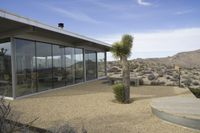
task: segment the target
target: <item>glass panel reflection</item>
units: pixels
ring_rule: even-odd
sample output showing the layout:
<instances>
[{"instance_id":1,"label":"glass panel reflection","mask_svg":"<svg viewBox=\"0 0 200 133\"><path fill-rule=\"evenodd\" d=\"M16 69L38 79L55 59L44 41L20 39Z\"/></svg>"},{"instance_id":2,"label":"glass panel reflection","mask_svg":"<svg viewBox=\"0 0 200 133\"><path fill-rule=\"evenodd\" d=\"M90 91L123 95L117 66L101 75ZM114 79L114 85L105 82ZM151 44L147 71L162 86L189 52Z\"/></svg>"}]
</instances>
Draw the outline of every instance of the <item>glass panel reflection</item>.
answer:
<instances>
[{"instance_id":1,"label":"glass panel reflection","mask_svg":"<svg viewBox=\"0 0 200 133\"><path fill-rule=\"evenodd\" d=\"M97 76L97 66L96 61L97 63L96 59L97 57L96 56L96 52L95 51L91 51L87 50L85 51L85 55L86 69L86 80L91 80L96 78Z\"/></svg>"},{"instance_id":2,"label":"glass panel reflection","mask_svg":"<svg viewBox=\"0 0 200 133\"><path fill-rule=\"evenodd\" d=\"M66 66L66 85L74 84L75 77L74 79L75 76L74 73L75 73L74 70L74 65L75 67L74 62L74 48L68 47L66 47L65 50L65 58L66 62L65 60Z\"/></svg>"},{"instance_id":3,"label":"glass panel reflection","mask_svg":"<svg viewBox=\"0 0 200 133\"><path fill-rule=\"evenodd\" d=\"M83 50L81 49L75 48L75 62L74 60L75 64L75 83L79 83L84 81L84 78L83 73L84 75L83 66Z\"/></svg>"},{"instance_id":4,"label":"glass panel reflection","mask_svg":"<svg viewBox=\"0 0 200 133\"><path fill-rule=\"evenodd\" d=\"M57 45L53 45L53 87L55 88L65 86L65 81L66 77L65 74L66 76L65 69L65 62L64 49L65 51L64 47Z\"/></svg>"},{"instance_id":5,"label":"glass panel reflection","mask_svg":"<svg viewBox=\"0 0 200 133\"><path fill-rule=\"evenodd\" d=\"M55 88L62 87L66 85L69 85L82 82L84 81L84 70L83 49L79 48L65 47L57 45L40 42L20 39L15 39L16 49L16 96L21 96L50 89ZM9 41L3 42L0 39L0 92L1 96L6 90L6 96L12 96L12 89L11 58L11 45ZM91 80L97 78L97 71L99 77L105 76L105 52L99 52L87 50L85 52L85 64L86 80ZM97 62L98 64L98 71L97 68Z\"/></svg>"},{"instance_id":6,"label":"glass panel reflection","mask_svg":"<svg viewBox=\"0 0 200 133\"><path fill-rule=\"evenodd\" d=\"M106 76L105 75L105 52L99 52L97 53L98 65L98 77Z\"/></svg>"},{"instance_id":7,"label":"glass panel reflection","mask_svg":"<svg viewBox=\"0 0 200 133\"><path fill-rule=\"evenodd\" d=\"M52 87L52 52L51 45L46 43L36 42L36 52L37 58L36 56L37 68L37 79L38 91L42 91L44 90L51 89Z\"/></svg>"},{"instance_id":8,"label":"glass panel reflection","mask_svg":"<svg viewBox=\"0 0 200 133\"><path fill-rule=\"evenodd\" d=\"M4 39L6 40L0 40L0 95L5 96L12 97L12 79L11 62L11 44L9 39Z\"/></svg>"},{"instance_id":9,"label":"glass panel reflection","mask_svg":"<svg viewBox=\"0 0 200 133\"><path fill-rule=\"evenodd\" d=\"M35 92L36 92L36 71L35 54L35 42L31 41L25 40L16 39L15 41L16 47L16 75L17 79L16 90L16 96L20 96L28 94Z\"/></svg>"}]
</instances>

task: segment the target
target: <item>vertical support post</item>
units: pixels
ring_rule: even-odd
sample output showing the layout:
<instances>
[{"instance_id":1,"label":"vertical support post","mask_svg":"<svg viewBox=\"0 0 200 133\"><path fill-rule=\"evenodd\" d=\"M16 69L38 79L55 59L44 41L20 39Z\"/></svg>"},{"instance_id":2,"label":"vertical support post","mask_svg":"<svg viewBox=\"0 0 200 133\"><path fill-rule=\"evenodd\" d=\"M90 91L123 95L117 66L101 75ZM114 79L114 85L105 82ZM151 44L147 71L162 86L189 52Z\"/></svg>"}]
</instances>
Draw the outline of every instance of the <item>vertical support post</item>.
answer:
<instances>
[{"instance_id":1,"label":"vertical support post","mask_svg":"<svg viewBox=\"0 0 200 133\"><path fill-rule=\"evenodd\" d=\"M37 76L35 78L36 82L35 80L36 86L36 92L38 92L38 71L37 64L38 66L37 61L37 43L38 42L34 41L35 49L35 74L36 72L35 76Z\"/></svg>"},{"instance_id":2,"label":"vertical support post","mask_svg":"<svg viewBox=\"0 0 200 133\"><path fill-rule=\"evenodd\" d=\"M95 54L96 52L96 79L100 78L99 77L98 72L98 52L96 50Z\"/></svg>"},{"instance_id":3,"label":"vertical support post","mask_svg":"<svg viewBox=\"0 0 200 133\"><path fill-rule=\"evenodd\" d=\"M107 76L107 52L105 50L105 76Z\"/></svg>"},{"instance_id":4,"label":"vertical support post","mask_svg":"<svg viewBox=\"0 0 200 133\"><path fill-rule=\"evenodd\" d=\"M16 97L16 45L14 37L9 38L11 39L11 58L12 72L12 96L14 100Z\"/></svg>"},{"instance_id":5,"label":"vertical support post","mask_svg":"<svg viewBox=\"0 0 200 133\"><path fill-rule=\"evenodd\" d=\"M76 70L75 66L76 68L75 63L75 48L71 47L72 49L71 58L71 62L73 65L72 66L72 70L73 82L72 80L73 83L71 84L75 84L75 68Z\"/></svg>"},{"instance_id":6,"label":"vertical support post","mask_svg":"<svg viewBox=\"0 0 200 133\"><path fill-rule=\"evenodd\" d=\"M83 48L83 69L84 73L83 71L84 75L84 83L86 80L86 67L85 54L85 48Z\"/></svg>"},{"instance_id":7,"label":"vertical support post","mask_svg":"<svg viewBox=\"0 0 200 133\"><path fill-rule=\"evenodd\" d=\"M53 64L54 66L53 61L54 63L53 58L53 44L49 44L51 45L51 64L52 62L51 66L51 70L52 78L51 83L52 81L52 85L51 89L54 89L54 68ZM47 59L46 62L47 64ZM46 56L46 58L47 58L47 57Z\"/></svg>"}]
</instances>

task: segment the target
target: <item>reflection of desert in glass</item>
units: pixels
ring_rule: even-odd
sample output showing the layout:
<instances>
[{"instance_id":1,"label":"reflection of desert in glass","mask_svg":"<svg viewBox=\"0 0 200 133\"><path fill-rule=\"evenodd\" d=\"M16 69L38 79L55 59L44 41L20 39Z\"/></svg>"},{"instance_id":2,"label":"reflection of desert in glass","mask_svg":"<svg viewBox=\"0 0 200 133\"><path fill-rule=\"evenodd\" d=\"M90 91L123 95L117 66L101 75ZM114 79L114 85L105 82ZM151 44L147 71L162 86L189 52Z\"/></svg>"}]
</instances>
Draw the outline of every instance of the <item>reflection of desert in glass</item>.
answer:
<instances>
[{"instance_id":1,"label":"reflection of desert in glass","mask_svg":"<svg viewBox=\"0 0 200 133\"><path fill-rule=\"evenodd\" d=\"M52 89L74 84L84 82L84 68L83 53L83 49L81 48L66 47L59 45L53 45L49 43L45 43L22 39L15 39L16 51L16 88L15 92L17 97L35 93L35 92L39 92ZM99 77L105 76L105 52L87 51L86 49L85 56L85 61L86 81L98 78ZM8 58L9 56L1 54L1 60L4 59L1 65L1 72L4 72L4 78L1 82L1 86L5 88L2 84L7 85L8 81L11 83L12 78L9 78L8 72L11 77L11 65L4 63L9 59L11 64L11 59ZM12 93L11 89L1 89L2 93L6 90L10 90L10 94ZM0 45L1 47L5 47L5 44L9 48L7 45L11 45L8 43ZM99 64L98 71L97 68L97 64ZM9 68L6 70L5 72L5 68ZM98 73L102 73L99 76Z\"/></svg>"},{"instance_id":2,"label":"reflection of desert in glass","mask_svg":"<svg viewBox=\"0 0 200 133\"><path fill-rule=\"evenodd\" d=\"M12 80L11 63L11 44L9 39L4 39L0 41L0 92L1 96L3 93L3 95L12 97Z\"/></svg>"}]
</instances>

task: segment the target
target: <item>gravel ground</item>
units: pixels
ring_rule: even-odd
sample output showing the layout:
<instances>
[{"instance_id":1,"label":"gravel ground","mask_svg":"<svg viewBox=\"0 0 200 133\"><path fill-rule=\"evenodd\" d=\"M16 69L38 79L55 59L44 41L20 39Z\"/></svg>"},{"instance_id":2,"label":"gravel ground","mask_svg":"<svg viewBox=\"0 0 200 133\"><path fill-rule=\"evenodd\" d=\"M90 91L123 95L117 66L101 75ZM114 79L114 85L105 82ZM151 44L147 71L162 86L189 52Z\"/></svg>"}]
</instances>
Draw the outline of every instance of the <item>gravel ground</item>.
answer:
<instances>
[{"instance_id":1,"label":"gravel ground","mask_svg":"<svg viewBox=\"0 0 200 133\"><path fill-rule=\"evenodd\" d=\"M41 94L34 96L18 100L11 101L13 108L20 116L22 122L27 122L32 120L38 117L39 119L32 124L36 126L50 129L64 123L69 123L70 125L79 129L83 126L90 133L162 133L189 133L198 132L198 131L182 127L162 121L151 113L150 103L153 98L166 96L183 95L191 95L190 92L185 89L182 89L173 87L151 86L131 87L131 95L133 102L130 104L120 104L115 102L111 86L103 80L98 80L100 81L95 81L58 90Z\"/></svg>"}]
</instances>

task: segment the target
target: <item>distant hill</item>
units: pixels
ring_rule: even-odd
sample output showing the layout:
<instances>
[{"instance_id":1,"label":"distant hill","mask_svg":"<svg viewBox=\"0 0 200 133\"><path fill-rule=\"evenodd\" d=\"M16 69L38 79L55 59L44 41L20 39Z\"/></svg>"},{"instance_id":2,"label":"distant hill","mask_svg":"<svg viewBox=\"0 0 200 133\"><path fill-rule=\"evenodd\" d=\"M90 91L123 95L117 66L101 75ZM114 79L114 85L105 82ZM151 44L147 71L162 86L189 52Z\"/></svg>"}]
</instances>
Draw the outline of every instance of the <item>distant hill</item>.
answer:
<instances>
[{"instance_id":1,"label":"distant hill","mask_svg":"<svg viewBox=\"0 0 200 133\"><path fill-rule=\"evenodd\" d=\"M134 61L139 61L139 62L141 61L145 63L149 63L158 64L156 63L164 64L172 66L175 64L180 66L183 67L187 68L200 67L200 49L198 50L186 52L177 53L176 55L170 57L160 58L155 58L141 59L137 59Z\"/></svg>"}]
</instances>

